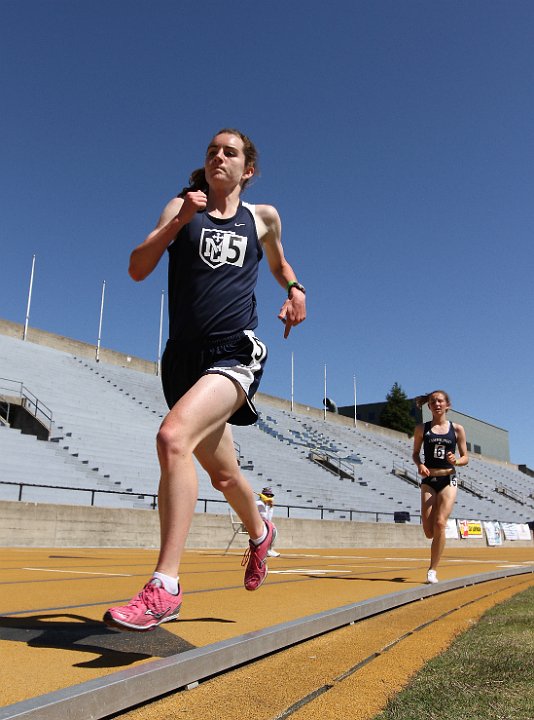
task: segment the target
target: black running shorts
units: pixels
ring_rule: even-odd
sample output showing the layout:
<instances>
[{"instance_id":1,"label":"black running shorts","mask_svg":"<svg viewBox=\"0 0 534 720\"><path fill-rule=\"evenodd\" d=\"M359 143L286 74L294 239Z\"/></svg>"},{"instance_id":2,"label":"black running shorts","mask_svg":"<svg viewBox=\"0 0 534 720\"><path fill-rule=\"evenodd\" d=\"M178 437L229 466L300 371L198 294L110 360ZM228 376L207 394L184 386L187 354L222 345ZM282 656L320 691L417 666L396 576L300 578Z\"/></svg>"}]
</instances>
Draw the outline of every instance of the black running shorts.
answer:
<instances>
[{"instance_id":1,"label":"black running shorts","mask_svg":"<svg viewBox=\"0 0 534 720\"><path fill-rule=\"evenodd\" d=\"M259 386L267 357L267 348L249 329L228 337L206 340L199 343L186 344L172 340L168 340L162 359L162 382L164 394L168 407L172 408L181 397L205 374L221 374L228 377L242 387L245 393L246 401L233 416L229 418L228 422L235 425L250 425L255 423L258 416L252 400Z\"/></svg>"}]
</instances>

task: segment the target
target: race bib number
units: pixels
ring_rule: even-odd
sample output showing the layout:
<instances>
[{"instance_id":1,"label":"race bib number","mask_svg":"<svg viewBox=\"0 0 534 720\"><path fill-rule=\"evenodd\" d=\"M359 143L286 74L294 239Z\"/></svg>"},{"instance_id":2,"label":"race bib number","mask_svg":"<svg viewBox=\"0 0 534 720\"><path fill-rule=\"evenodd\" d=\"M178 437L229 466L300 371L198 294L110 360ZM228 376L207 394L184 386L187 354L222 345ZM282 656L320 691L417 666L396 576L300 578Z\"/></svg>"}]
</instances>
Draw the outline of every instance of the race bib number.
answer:
<instances>
[{"instance_id":1,"label":"race bib number","mask_svg":"<svg viewBox=\"0 0 534 720\"><path fill-rule=\"evenodd\" d=\"M446 455L446 449L444 445L440 445L436 444L438 445L434 445L434 458L442 460L444 460Z\"/></svg>"}]
</instances>

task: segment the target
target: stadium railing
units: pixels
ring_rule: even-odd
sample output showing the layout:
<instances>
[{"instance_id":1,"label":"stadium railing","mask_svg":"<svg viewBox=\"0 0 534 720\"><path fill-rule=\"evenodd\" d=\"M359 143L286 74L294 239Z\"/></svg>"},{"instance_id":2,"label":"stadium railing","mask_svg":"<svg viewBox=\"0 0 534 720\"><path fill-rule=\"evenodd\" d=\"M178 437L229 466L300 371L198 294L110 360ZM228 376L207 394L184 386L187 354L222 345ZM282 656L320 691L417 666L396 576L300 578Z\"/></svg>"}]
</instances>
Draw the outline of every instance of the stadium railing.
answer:
<instances>
[{"instance_id":1,"label":"stadium railing","mask_svg":"<svg viewBox=\"0 0 534 720\"><path fill-rule=\"evenodd\" d=\"M383 511L368 511L360 509L332 508L323 506L309 507L311 506L276 504L278 516L282 510L287 518L295 517L299 515L298 511L304 510L307 514L322 520L332 519L339 520L355 521L363 519L372 522L386 521L390 519L394 523L396 513ZM0 485L18 486L18 494L17 501L25 501L24 489L39 488L77 492L90 494L90 505L95 506L96 495L120 495L132 499L139 498L150 499L150 508L157 509L157 494L137 492L131 492L94 488L83 488L16 481L0 481ZM204 514L209 513L211 504L228 506L226 500L211 498L197 498L197 506L201 508ZM416 521L420 523L420 515L411 515ZM335 514L339 515L334 518L327 517Z\"/></svg>"}]
</instances>

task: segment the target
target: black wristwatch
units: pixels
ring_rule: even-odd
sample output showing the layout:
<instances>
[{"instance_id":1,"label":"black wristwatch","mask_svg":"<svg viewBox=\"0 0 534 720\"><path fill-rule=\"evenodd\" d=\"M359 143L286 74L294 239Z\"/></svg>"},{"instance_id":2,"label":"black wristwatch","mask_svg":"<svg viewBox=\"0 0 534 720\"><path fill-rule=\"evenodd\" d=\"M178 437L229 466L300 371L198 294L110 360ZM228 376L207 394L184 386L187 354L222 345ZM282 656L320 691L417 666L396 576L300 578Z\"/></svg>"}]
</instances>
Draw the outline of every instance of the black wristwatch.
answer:
<instances>
[{"instance_id":1,"label":"black wristwatch","mask_svg":"<svg viewBox=\"0 0 534 720\"><path fill-rule=\"evenodd\" d=\"M295 288L299 290L304 294L306 294L306 291L303 285L296 281L289 281L287 284L288 298L290 298L291 290L293 288Z\"/></svg>"}]
</instances>

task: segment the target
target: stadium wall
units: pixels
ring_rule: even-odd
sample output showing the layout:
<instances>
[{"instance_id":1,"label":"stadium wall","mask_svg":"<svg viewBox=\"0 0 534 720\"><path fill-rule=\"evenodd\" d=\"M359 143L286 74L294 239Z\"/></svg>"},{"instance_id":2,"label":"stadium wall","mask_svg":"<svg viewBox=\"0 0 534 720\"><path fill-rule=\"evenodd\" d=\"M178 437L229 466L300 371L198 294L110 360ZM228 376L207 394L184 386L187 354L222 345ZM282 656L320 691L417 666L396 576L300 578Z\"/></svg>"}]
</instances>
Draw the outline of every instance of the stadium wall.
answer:
<instances>
[{"instance_id":1,"label":"stadium wall","mask_svg":"<svg viewBox=\"0 0 534 720\"><path fill-rule=\"evenodd\" d=\"M159 548L160 539L158 513L154 511L0 501L0 547L41 547L49 548L84 547ZM276 522L279 533L278 549L286 550L309 548L414 548L429 547L430 543L424 536L420 525L408 524L325 521L277 518ZM233 535L229 515L195 514L187 544L188 549L225 549ZM485 541L471 538L464 540L447 540L447 547L480 547ZM246 535L237 535L232 545L234 549L246 548ZM514 541L514 547L532 547L532 541Z\"/></svg>"},{"instance_id":2,"label":"stadium wall","mask_svg":"<svg viewBox=\"0 0 534 720\"><path fill-rule=\"evenodd\" d=\"M37 329L29 326L26 338L28 342L49 347L81 357L89 358L95 361L96 351L96 345L82 342L49 332ZM99 356L101 361L124 367L130 367L136 370L152 374L156 373L156 363L145 360L102 347L100 347ZM0 333L7 336L22 339L23 335L23 325L0 318Z\"/></svg>"}]
</instances>

